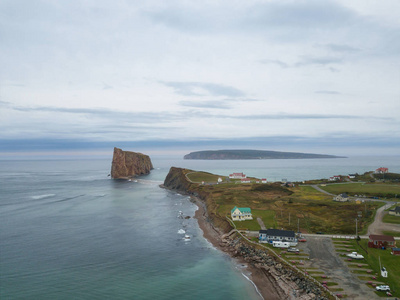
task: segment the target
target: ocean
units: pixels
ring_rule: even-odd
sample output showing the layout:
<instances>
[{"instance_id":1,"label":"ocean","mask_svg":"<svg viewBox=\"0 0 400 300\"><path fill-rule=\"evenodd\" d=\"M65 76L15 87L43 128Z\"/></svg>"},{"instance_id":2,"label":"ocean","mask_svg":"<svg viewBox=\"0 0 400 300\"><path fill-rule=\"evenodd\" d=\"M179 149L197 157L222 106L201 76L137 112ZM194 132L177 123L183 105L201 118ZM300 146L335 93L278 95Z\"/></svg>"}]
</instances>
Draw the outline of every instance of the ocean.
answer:
<instances>
[{"instance_id":1,"label":"ocean","mask_svg":"<svg viewBox=\"0 0 400 300\"><path fill-rule=\"evenodd\" d=\"M391 172L400 172L400 157L358 157L342 159L209 161L184 160L180 157L164 156L153 156L154 169L150 174L131 181L110 179L111 158L98 160L38 160L0 161L0 299L251 299L261 299L252 283L246 277L246 270L226 255L217 250L203 238L194 215L197 208L188 197L159 187L172 165L224 175L234 172L243 172L248 175L275 181L284 178L290 181L325 178L335 175L369 171L381 167L388 167ZM190 236L190 241L185 241L183 231Z\"/></svg>"}]
</instances>

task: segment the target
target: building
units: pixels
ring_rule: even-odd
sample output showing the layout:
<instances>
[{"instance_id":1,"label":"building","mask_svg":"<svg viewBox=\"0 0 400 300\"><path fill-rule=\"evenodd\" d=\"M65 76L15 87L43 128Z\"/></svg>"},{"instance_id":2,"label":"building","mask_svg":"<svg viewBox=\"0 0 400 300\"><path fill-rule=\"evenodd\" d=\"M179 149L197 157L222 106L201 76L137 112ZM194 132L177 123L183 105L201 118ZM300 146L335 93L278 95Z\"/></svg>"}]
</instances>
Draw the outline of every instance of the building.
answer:
<instances>
[{"instance_id":1,"label":"building","mask_svg":"<svg viewBox=\"0 0 400 300\"><path fill-rule=\"evenodd\" d=\"M221 183L223 181L221 177L218 178L218 183Z\"/></svg>"},{"instance_id":2,"label":"building","mask_svg":"<svg viewBox=\"0 0 400 300\"><path fill-rule=\"evenodd\" d=\"M335 175L331 177L330 176L329 181L340 181L341 177L340 175Z\"/></svg>"},{"instance_id":3,"label":"building","mask_svg":"<svg viewBox=\"0 0 400 300\"><path fill-rule=\"evenodd\" d=\"M345 193L341 193L343 194L338 195L333 198L334 201L342 202L346 202L349 201L349 196Z\"/></svg>"},{"instance_id":4,"label":"building","mask_svg":"<svg viewBox=\"0 0 400 300\"><path fill-rule=\"evenodd\" d=\"M233 221L239 221L250 220L254 219L252 217L251 209L246 207L242 208L239 208L235 206L231 211L231 217Z\"/></svg>"},{"instance_id":5,"label":"building","mask_svg":"<svg viewBox=\"0 0 400 300\"><path fill-rule=\"evenodd\" d=\"M350 179L354 179L355 178L357 174L348 174L348 178Z\"/></svg>"},{"instance_id":6,"label":"building","mask_svg":"<svg viewBox=\"0 0 400 300\"><path fill-rule=\"evenodd\" d=\"M400 248L396 248L394 246L391 250L391 254L394 255L400 255Z\"/></svg>"},{"instance_id":7,"label":"building","mask_svg":"<svg viewBox=\"0 0 400 300\"><path fill-rule=\"evenodd\" d=\"M267 179L263 178L262 180L261 178L261 183L267 183Z\"/></svg>"},{"instance_id":8,"label":"building","mask_svg":"<svg viewBox=\"0 0 400 300\"><path fill-rule=\"evenodd\" d=\"M234 174L230 174L229 177L231 179L239 179L246 178L246 175L242 173L232 173Z\"/></svg>"},{"instance_id":9,"label":"building","mask_svg":"<svg viewBox=\"0 0 400 300\"><path fill-rule=\"evenodd\" d=\"M246 178L242 178L241 181L241 183L251 183L250 179Z\"/></svg>"},{"instance_id":10,"label":"building","mask_svg":"<svg viewBox=\"0 0 400 300\"><path fill-rule=\"evenodd\" d=\"M377 169L376 168L375 173L380 174L388 173L388 168L384 167L381 167Z\"/></svg>"},{"instance_id":11,"label":"building","mask_svg":"<svg viewBox=\"0 0 400 300\"><path fill-rule=\"evenodd\" d=\"M390 248L395 247L396 244L393 236L381 235L370 235L369 238L368 247L373 248Z\"/></svg>"},{"instance_id":12,"label":"building","mask_svg":"<svg viewBox=\"0 0 400 300\"><path fill-rule=\"evenodd\" d=\"M297 242L296 236L294 231L286 230L272 229L269 229L265 230L259 230L259 242L262 243L271 243L274 241L293 242Z\"/></svg>"},{"instance_id":13,"label":"building","mask_svg":"<svg viewBox=\"0 0 400 300\"><path fill-rule=\"evenodd\" d=\"M393 209L389 210L389 215L400 216L400 206L397 206Z\"/></svg>"}]
</instances>

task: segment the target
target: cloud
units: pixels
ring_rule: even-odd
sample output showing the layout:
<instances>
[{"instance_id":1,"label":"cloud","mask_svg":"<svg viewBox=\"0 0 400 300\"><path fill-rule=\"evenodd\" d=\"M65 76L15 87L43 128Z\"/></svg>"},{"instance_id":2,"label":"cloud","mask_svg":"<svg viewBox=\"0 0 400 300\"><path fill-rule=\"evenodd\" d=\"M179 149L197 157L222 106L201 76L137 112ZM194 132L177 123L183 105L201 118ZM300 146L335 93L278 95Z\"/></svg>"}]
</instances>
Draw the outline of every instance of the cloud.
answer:
<instances>
[{"instance_id":1,"label":"cloud","mask_svg":"<svg viewBox=\"0 0 400 300\"><path fill-rule=\"evenodd\" d=\"M344 62L342 58L334 57L313 56L301 56L301 59L295 65L296 67L300 67L312 65L318 65L325 66L333 64L341 64Z\"/></svg>"},{"instance_id":2,"label":"cloud","mask_svg":"<svg viewBox=\"0 0 400 300\"><path fill-rule=\"evenodd\" d=\"M197 108L201 108L220 109L230 109L231 107L231 105L225 101L221 100L216 100L212 101L180 101L179 103L181 106Z\"/></svg>"},{"instance_id":3,"label":"cloud","mask_svg":"<svg viewBox=\"0 0 400 300\"><path fill-rule=\"evenodd\" d=\"M162 82L167 86L172 87L177 94L188 96L214 96L237 97L242 97L246 94L242 91L233 87L225 85L211 83L191 82Z\"/></svg>"},{"instance_id":4,"label":"cloud","mask_svg":"<svg viewBox=\"0 0 400 300\"><path fill-rule=\"evenodd\" d=\"M319 94L323 94L336 95L340 95L341 93L337 91L321 90L317 91L316 91L313 93Z\"/></svg>"},{"instance_id":5,"label":"cloud","mask_svg":"<svg viewBox=\"0 0 400 300\"><path fill-rule=\"evenodd\" d=\"M264 60L259 60L260 63L265 64L271 64L280 66L282 68L288 68L289 66L288 64L280 60L276 60L262 59Z\"/></svg>"},{"instance_id":6,"label":"cloud","mask_svg":"<svg viewBox=\"0 0 400 300\"><path fill-rule=\"evenodd\" d=\"M324 45L325 48L335 52L344 53L354 53L359 52L362 50L354 47L347 45L331 44L328 44Z\"/></svg>"}]
</instances>

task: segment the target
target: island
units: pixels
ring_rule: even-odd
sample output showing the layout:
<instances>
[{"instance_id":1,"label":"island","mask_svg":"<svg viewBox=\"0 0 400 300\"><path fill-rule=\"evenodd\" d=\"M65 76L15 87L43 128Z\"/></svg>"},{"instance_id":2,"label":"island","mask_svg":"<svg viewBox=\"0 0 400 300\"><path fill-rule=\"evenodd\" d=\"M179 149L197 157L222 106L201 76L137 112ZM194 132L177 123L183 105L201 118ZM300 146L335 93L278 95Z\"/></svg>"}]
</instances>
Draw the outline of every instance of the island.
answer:
<instances>
[{"instance_id":1,"label":"island","mask_svg":"<svg viewBox=\"0 0 400 300\"><path fill-rule=\"evenodd\" d=\"M140 153L128 151L124 151L116 147L114 147L113 157L111 169L111 178L116 179L125 179L130 178L135 176L149 174L153 167L150 157L147 155Z\"/></svg>"},{"instance_id":2,"label":"island","mask_svg":"<svg viewBox=\"0 0 400 300\"><path fill-rule=\"evenodd\" d=\"M303 159L338 158L345 158L347 157L340 156L321 154L302 153L292 152L269 151L265 150L207 150L201 151L192 152L184 156L184 159L211 160L233 160L256 159Z\"/></svg>"}]
</instances>

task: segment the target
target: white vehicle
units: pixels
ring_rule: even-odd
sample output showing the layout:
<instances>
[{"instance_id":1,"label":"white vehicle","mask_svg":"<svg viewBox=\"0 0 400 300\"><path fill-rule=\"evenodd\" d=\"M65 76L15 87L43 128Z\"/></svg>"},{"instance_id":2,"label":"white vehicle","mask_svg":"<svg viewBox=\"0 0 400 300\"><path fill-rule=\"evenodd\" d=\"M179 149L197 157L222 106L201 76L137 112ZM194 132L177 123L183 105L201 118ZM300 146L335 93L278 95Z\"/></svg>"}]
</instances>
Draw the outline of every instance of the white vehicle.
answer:
<instances>
[{"instance_id":1,"label":"white vehicle","mask_svg":"<svg viewBox=\"0 0 400 300\"><path fill-rule=\"evenodd\" d=\"M283 242L277 241L273 241L273 247L282 248L289 248L290 244L289 242Z\"/></svg>"},{"instance_id":2,"label":"white vehicle","mask_svg":"<svg viewBox=\"0 0 400 300\"><path fill-rule=\"evenodd\" d=\"M286 251L291 252L297 252L295 253L300 252L299 249L295 248L294 248L290 248Z\"/></svg>"},{"instance_id":3,"label":"white vehicle","mask_svg":"<svg viewBox=\"0 0 400 300\"><path fill-rule=\"evenodd\" d=\"M378 291L390 291L390 287L387 285L379 285L381 286L377 286L376 289Z\"/></svg>"},{"instance_id":4,"label":"white vehicle","mask_svg":"<svg viewBox=\"0 0 400 300\"><path fill-rule=\"evenodd\" d=\"M363 255L359 254L356 252L352 252L351 254L347 254L347 258L348 257L355 259L363 259L364 257Z\"/></svg>"}]
</instances>

